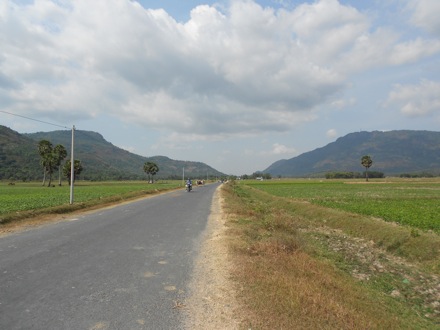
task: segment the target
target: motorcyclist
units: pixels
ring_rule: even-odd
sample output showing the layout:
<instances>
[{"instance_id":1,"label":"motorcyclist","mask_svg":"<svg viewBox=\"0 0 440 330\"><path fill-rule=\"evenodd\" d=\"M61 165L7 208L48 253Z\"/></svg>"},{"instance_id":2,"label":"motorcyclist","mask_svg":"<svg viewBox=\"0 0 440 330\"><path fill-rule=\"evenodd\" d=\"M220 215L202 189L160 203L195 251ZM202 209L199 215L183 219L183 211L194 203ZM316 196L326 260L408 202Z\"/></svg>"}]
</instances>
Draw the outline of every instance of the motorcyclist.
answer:
<instances>
[{"instance_id":1,"label":"motorcyclist","mask_svg":"<svg viewBox=\"0 0 440 330\"><path fill-rule=\"evenodd\" d=\"M187 186L190 191L192 188L192 182L190 178L189 177L186 183Z\"/></svg>"}]
</instances>

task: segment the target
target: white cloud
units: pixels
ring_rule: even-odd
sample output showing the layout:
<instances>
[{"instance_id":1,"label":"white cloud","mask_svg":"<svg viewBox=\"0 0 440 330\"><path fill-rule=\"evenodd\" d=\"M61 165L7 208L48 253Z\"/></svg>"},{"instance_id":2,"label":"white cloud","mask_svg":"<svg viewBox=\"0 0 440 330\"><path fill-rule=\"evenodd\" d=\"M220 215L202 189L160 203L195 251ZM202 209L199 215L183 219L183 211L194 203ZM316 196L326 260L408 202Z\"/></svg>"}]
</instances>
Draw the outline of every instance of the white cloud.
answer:
<instances>
[{"instance_id":1,"label":"white cloud","mask_svg":"<svg viewBox=\"0 0 440 330\"><path fill-rule=\"evenodd\" d=\"M273 145L272 154L276 155L280 155L293 154L297 152L295 148L290 148L282 144L276 143L274 144Z\"/></svg>"},{"instance_id":2,"label":"white cloud","mask_svg":"<svg viewBox=\"0 0 440 330\"><path fill-rule=\"evenodd\" d=\"M350 51L353 47L354 42L363 36L367 33L370 25L369 19L354 8L342 5L336 0L329 0L325 1L318 1L311 4L302 4L291 13L287 15L297 37L297 42L304 47L310 56L317 62L325 62L338 60L339 55Z\"/></svg>"},{"instance_id":3,"label":"white cloud","mask_svg":"<svg viewBox=\"0 0 440 330\"><path fill-rule=\"evenodd\" d=\"M336 129L330 129L326 132L326 136L329 138L334 138L338 136L338 133Z\"/></svg>"},{"instance_id":4,"label":"white cloud","mask_svg":"<svg viewBox=\"0 0 440 330\"><path fill-rule=\"evenodd\" d=\"M433 34L438 37L440 37L440 22L439 18L440 8L440 1L436 0L411 0L409 4L410 9L413 10L413 14L411 18L411 22L417 26Z\"/></svg>"},{"instance_id":5,"label":"white cloud","mask_svg":"<svg viewBox=\"0 0 440 330\"><path fill-rule=\"evenodd\" d=\"M355 72L382 65L400 65L440 52L440 42L418 39L399 42L399 33L384 29L372 29L369 17L352 7L342 5L336 0L323 0L301 5L291 10L264 8L252 1L232 1L230 7L220 12L219 7L205 5L194 8L189 21L183 24L177 22L163 10L146 10L133 0L88 0L62 1L39 0L27 5L18 5L11 0L0 6L0 96L4 110L27 115L37 112L64 123L79 118L92 118L104 113L151 128L171 130L178 141L188 137L199 140L259 134L263 132L286 132L299 123L317 119L312 110L332 99L346 88L349 77ZM353 105L353 99L332 103L339 107ZM414 17L423 17L423 7L419 5Z\"/></svg>"},{"instance_id":6,"label":"white cloud","mask_svg":"<svg viewBox=\"0 0 440 330\"><path fill-rule=\"evenodd\" d=\"M434 114L440 114L440 82L424 80L417 85L395 85L393 90L389 95L387 100L384 106L394 106L399 108L402 113L407 116L413 117L426 116Z\"/></svg>"},{"instance_id":7,"label":"white cloud","mask_svg":"<svg viewBox=\"0 0 440 330\"><path fill-rule=\"evenodd\" d=\"M390 63L394 65L399 65L401 64L414 62L420 59L420 58L427 57L440 52L440 40L426 40L419 38L417 39L395 45L390 55Z\"/></svg>"},{"instance_id":8,"label":"white cloud","mask_svg":"<svg viewBox=\"0 0 440 330\"><path fill-rule=\"evenodd\" d=\"M356 98L352 97L351 98L345 99L339 99L332 102L331 101L331 106L335 107L336 108L341 109L354 106L356 103Z\"/></svg>"}]
</instances>

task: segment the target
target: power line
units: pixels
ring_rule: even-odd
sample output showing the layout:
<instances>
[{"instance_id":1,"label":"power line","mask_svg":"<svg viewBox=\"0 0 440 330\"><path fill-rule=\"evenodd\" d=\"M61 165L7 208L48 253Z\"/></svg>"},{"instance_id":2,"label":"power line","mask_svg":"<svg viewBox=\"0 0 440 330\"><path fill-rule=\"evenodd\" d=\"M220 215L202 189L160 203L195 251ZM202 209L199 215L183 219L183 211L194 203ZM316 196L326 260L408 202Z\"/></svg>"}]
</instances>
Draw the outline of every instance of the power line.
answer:
<instances>
[{"instance_id":1,"label":"power line","mask_svg":"<svg viewBox=\"0 0 440 330\"><path fill-rule=\"evenodd\" d=\"M73 198L74 178L74 162L75 164L74 157L74 136L75 126L73 126L72 128L72 132L71 153L71 174L70 195L70 204L73 204ZM6 111L0 110L1 113L9 114L10 115L19 117L50 125L63 128L69 129L68 127L44 121L29 117L11 113Z\"/></svg>"},{"instance_id":2,"label":"power line","mask_svg":"<svg viewBox=\"0 0 440 330\"><path fill-rule=\"evenodd\" d=\"M70 129L68 127L52 123L36 119L29 117L24 116L12 113L0 110L0 112L5 113L10 115L19 117L31 120L42 123L46 124L63 128Z\"/></svg>"}]
</instances>

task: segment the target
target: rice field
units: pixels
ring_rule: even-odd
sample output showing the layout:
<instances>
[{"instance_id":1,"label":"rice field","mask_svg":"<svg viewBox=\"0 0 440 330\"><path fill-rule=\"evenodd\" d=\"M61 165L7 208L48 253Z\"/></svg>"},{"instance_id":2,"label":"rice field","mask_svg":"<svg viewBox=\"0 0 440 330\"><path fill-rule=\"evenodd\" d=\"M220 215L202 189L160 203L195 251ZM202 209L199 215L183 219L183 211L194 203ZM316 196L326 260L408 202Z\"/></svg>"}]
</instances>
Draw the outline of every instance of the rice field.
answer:
<instances>
[{"instance_id":1,"label":"rice field","mask_svg":"<svg viewBox=\"0 0 440 330\"><path fill-rule=\"evenodd\" d=\"M13 185L4 182L0 184L0 218L6 215L20 212L38 210L70 204L70 186L66 185L63 186L47 187L42 186L41 183L17 183ZM128 181L126 182L83 182L77 183L74 187L74 203L81 203L104 200L113 197L118 196L122 198L127 197L133 197L136 195L148 194L160 190L166 190L175 188L179 186L180 182L176 181L172 181L150 184L144 181Z\"/></svg>"},{"instance_id":2,"label":"rice field","mask_svg":"<svg viewBox=\"0 0 440 330\"><path fill-rule=\"evenodd\" d=\"M369 216L377 217L389 222L394 222L424 230L431 230L440 234L440 179L423 180L397 179L390 181L371 181L367 183L363 181L306 180L293 180L249 181L245 183L275 196L307 201L314 204Z\"/></svg>"}]
</instances>

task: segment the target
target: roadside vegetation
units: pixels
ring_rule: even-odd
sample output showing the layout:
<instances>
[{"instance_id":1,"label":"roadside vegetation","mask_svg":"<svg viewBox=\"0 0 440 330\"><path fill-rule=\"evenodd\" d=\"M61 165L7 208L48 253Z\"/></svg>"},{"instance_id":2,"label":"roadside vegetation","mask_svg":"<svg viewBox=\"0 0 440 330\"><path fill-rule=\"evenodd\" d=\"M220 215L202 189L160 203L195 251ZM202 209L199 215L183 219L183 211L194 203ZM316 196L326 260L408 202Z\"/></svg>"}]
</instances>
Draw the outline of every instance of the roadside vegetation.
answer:
<instances>
[{"instance_id":1,"label":"roadside vegetation","mask_svg":"<svg viewBox=\"0 0 440 330\"><path fill-rule=\"evenodd\" d=\"M252 181L233 182L223 187L224 207L228 215L228 237L235 265L233 277L237 286L238 297L244 309L241 315L243 328L262 329L439 329L440 322L440 233L438 225L440 190L440 180L400 180L391 181L354 181L347 183L340 181L299 180L262 182Z\"/></svg>"},{"instance_id":2,"label":"roadside vegetation","mask_svg":"<svg viewBox=\"0 0 440 330\"><path fill-rule=\"evenodd\" d=\"M111 182L94 182L80 181L75 184L74 191L74 205L69 205L70 190L70 186L66 185L49 189L41 187L41 182L25 183L19 182L12 184L5 182L0 183L0 225L10 222L29 218L45 214L59 214L72 212L77 210L101 206L115 202L127 200L181 187L181 181L177 180L172 180L168 181L161 181L150 184L144 181L131 181L123 182L119 181Z\"/></svg>"}]
</instances>

